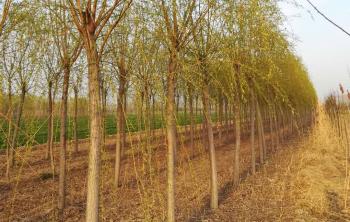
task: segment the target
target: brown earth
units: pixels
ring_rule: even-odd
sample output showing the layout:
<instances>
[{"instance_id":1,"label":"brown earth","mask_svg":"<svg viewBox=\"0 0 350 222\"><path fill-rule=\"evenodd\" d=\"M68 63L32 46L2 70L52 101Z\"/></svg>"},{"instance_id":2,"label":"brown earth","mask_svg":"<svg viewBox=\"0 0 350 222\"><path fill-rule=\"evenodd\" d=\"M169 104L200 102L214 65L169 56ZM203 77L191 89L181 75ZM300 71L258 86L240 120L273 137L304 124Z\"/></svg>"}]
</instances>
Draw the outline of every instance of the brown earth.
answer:
<instances>
[{"instance_id":1,"label":"brown earth","mask_svg":"<svg viewBox=\"0 0 350 222\"><path fill-rule=\"evenodd\" d=\"M215 136L218 173L218 177L220 200L220 208L214 212L209 211L209 157L201 141L197 141L195 148L191 150L184 138L188 133L181 133L179 148L177 155L176 184L176 215L178 221L199 221L203 220L224 221L241 221L251 217L249 212L253 209L265 210L264 205L273 203L261 196L257 201L245 202L254 197L254 190L261 186L257 181L265 182L265 178L270 179L267 175L271 175L275 172L280 172L280 167L274 164L275 159L280 160L285 154L287 158L298 142L306 139L285 138L276 154L271 154L268 149L268 155L273 158L265 165L258 167L259 173L254 176L249 176L250 156L250 147L248 136L244 134L241 150L241 177L243 182L238 187L234 187L232 182L234 146L233 132L229 132L220 142ZM122 162L122 182L121 187L117 188L113 185L113 178L115 142L112 137L106 140L106 147L102 153L100 211L101 221L164 221L166 217L166 148L164 138L152 139L150 146L146 146L146 142L140 138L148 138L144 133L129 135L129 145ZM43 159L46 151L46 146L38 146L34 149L28 148L21 149L16 153L17 164L10 183L3 179L5 170L5 154L0 155L0 174L0 221L56 221L56 212L58 184L57 176L53 179L48 176L51 170L49 161ZM80 151L76 154L71 152L72 145L67 154L67 206L65 212L65 221L84 221L86 193L87 156L88 146L87 141L82 141L79 147ZM262 216L253 217L258 221L262 220L268 221L274 217ZM285 203L282 199L274 203L276 207L283 208ZM55 150L56 170L58 165L58 146ZM267 143L270 148L269 135L266 135ZM275 190L270 190L268 194L273 194ZM154 134L161 134L161 129ZM280 175L276 174L278 180Z\"/></svg>"}]
</instances>

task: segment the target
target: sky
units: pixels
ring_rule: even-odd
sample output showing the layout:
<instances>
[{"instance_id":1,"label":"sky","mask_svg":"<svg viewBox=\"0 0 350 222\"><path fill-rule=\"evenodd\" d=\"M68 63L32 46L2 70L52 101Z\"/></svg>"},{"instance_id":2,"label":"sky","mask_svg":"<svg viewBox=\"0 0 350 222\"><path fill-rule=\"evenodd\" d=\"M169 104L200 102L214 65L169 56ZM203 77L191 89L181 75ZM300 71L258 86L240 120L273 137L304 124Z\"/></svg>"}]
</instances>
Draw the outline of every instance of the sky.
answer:
<instances>
[{"instance_id":1,"label":"sky","mask_svg":"<svg viewBox=\"0 0 350 222\"><path fill-rule=\"evenodd\" d=\"M301 6L296 6L285 1L280 4L282 11L286 16L286 20L283 27L287 29L291 40L295 45L296 54L302 58L303 62L307 68L311 79L316 89L319 99L322 100L330 93L339 89L339 82L350 91L350 37L339 30L320 15L308 4L306 0L294 0ZM310 0L318 9L335 22L350 33L350 0Z\"/></svg>"}]
</instances>

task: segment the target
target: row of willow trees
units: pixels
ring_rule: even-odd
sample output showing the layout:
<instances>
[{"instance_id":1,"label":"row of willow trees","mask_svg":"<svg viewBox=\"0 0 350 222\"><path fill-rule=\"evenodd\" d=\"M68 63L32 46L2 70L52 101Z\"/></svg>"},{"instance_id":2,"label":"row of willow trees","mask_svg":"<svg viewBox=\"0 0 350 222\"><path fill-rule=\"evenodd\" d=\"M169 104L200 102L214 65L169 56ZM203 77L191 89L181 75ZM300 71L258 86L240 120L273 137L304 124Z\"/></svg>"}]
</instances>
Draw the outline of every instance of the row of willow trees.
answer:
<instances>
[{"instance_id":1,"label":"row of willow trees","mask_svg":"<svg viewBox=\"0 0 350 222\"><path fill-rule=\"evenodd\" d=\"M220 129L234 121L235 143L233 150L235 154L233 182L239 183L241 126L250 127L252 150L252 174L255 170L257 156L263 164L266 154L265 129L278 133L288 126L296 130L308 126L313 121L317 98L305 68L282 30L283 18L276 0L154 0L147 1L133 0L24 0L13 1L9 0L3 3L3 22L1 36L1 117L8 125L6 133L7 161L7 178L11 179L11 171L15 165L15 152L25 100L28 96L47 97L48 115L48 146L46 158L52 160L54 104L60 104L59 115L60 122L59 187L58 208L61 215L65 208L66 186L66 163L68 100L74 100L75 139L77 128L77 98L88 97L90 136L86 221L99 221L99 188L101 157L104 133L104 118L108 108L116 106L117 124L115 170L114 180L117 188L119 183L121 156L125 149L126 127L126 117L128 113L137 112L142 116L145 130L152 130L157 113L165 118L167 150L167 177L168 221L175 221L175 168L178 139L176 114L183 111L189 119L188 136L192 148L195 137L194 109L201 111L204 118L204 139L207 144L210 159L211 209L218 208L218 190L212 112L217 114L216 122ZM255 152L255 134L258 138L259 156ZM280 135L273 139L278 146ZM74 148L78 152L77 138Z\"/></svg>"}]
</instances>

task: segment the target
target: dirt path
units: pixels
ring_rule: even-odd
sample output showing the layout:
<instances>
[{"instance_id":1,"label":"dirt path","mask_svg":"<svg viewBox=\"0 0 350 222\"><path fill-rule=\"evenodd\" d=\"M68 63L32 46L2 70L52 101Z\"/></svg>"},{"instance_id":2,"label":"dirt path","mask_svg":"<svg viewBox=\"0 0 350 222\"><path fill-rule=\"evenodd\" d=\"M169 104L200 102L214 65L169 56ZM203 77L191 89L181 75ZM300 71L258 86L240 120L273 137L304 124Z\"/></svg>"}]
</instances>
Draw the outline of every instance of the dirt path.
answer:
<instances>
[{"instance_id":1,"label":"dirt path","mask_svg":"<svg viewBox=\"0 0 350 222\"><path fill-rule=\"evenodd\" d=\"M101 216L104 221L161 221L165 220L166 198L166 149L163 138L153 142L151 147L146 147L134 141L122 163L122 187L117 189L113 185L114 151L114 140L107 140L107 146L102 155L101 208ZM50 164L43 159L45 147L33 150L23 151L19 165L15 173L16 177L10 184L4 182L0 182L0 220L21 221L55 221L55 213L52 209L56 206L57 188L57 179L43 179L42 174L50 172ZM207 215L209 199L209 157L202 144L198 140L195 149L191 151L186 143L180 143L177 165L176 182L176 196L177 206L176 213L178 221L198 220L200 216ZM67 164L68 173L67 184L67 207L65 214L65 221L84 221L87 165L87 143L81 143L81 151L77 154L69 153ZM224 202L230 198L233 188L232 183L233 161L233 141L231 132L228 137L216 143L218 167L218 179L220 191L220 202ZM242 178L246 178L250 163L250 146L245 135L244 137L241 150L241 160ZM4 170L3 164L0 170ZM0 157L2 162L4 157Z\"/></svg>"}]
</instances>

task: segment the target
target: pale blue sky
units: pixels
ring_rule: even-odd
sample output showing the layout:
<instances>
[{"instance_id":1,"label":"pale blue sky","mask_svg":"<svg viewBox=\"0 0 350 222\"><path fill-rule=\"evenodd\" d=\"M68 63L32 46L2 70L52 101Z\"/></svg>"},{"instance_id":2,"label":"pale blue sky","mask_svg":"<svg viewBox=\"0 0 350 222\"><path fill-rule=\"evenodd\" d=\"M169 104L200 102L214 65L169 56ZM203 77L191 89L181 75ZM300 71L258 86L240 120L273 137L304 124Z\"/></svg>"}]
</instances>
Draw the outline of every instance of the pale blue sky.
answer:
<instances>
[{"instance_id":1,"label":"pale blue sky","mask_svg":"<svg viewBox=\"0 0 350 222\"><path fill-rule=\"evenodd\" d=\"M318 95L321 100L333 90L337 90L340 82L350 91L350 37L343 33L323 18L304 0L294 0L303 7L296 7L291 4L285 3L280 3L281 7L287 18L284 26L289 32L294 33L292 40L295 44L296 53L301 57L309 72L311 79L314 84L317 91ZM338 24L350 32L350 0L311 0L320 10Z\"/></svg>"}]
</instances>

